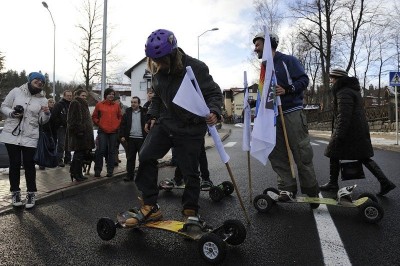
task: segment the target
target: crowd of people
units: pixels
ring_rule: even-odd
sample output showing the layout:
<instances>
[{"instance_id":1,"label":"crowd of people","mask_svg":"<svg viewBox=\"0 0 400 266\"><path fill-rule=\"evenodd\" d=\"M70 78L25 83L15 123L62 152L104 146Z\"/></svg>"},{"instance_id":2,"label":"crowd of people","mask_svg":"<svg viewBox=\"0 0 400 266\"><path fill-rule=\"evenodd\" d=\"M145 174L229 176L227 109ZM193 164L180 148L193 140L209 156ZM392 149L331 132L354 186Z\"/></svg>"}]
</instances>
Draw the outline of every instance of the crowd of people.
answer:
<instances>
[{"instance_id":1,"label":"crowd of people","mask_svg":"<svg viewBox=\"0 0 400 266\"><path fill-rule=\"evenodd\" d=\"M7 117L0 139L6 145L10 160L9 180L13 206L22 206L20 183L20 172L23 161L27 190L25 207L29 209L35 205L36 175L34 156L39 136L39 127L47 124L57 144L58 167L70 166L71 181L81 181L87 179L82 173L83 161L91 155L92 150L96 148L94 162L94 177L100 177L105 160L106 177L112 177L115 166L119 164L118 148L121 143L125 150L127 161L125 182L134 181L140 192L140 206L132 211L126 221L127 226L133 226L143 222L161 219L162 213L157 201L159 192L157 161L173 148L177 166L174 179L168 180L166 184L170 186L185 184L182 200L182 214L184 218L200 223L198 202L200 190L213 185L210 179L204 141L208 125L215 125L221 118L223 99L221 89L213 79L206 64L188 55L179 47L174 33L163 28L152 32L147 39L145 47L148 69L152 75L152 86L148 93L148 100L142 107L140 97L132 96L130 107L124 106L112 88L105 89L102 101L98 102L91 114L87 100L88 92L80 86L75 91L65 90L62 99L56 103L51 99L47 100L43 91L45 77L37 71L29 74L27 83L10 91L1 105L1 111ZM348 71L333 68L330 74L334 99L333 104L334 113L331 139L325 153L330 161L330 181L322 186L318 185L313 163L313 152L308 132L306 116L303 111L303 95L310 81L299 60L293 56L278 52L279 37L275 34L266 35L262 32L253 37L254 51L261 60L264 52L272 52L276 78L276 94L281 100L281 114L276 121L276 144L268 158L276 174L280 201L289 201L294 199L298 193L297 181L292 175L288 154L289 148L297 168L300 192L311 197L318 197L320 191L337 191L340 160L358 160L374 174L380 183L380 196L385 195L396 187L371 158L373 154L368 125L363 108L358 78L348 76ZM200 117L175 104L173 100L185 76L186 67L191 67L196 77L206 104L210 111L206 117ZM264 41L270 41L272 51L264 51ZM93 133L94 126L98 128L96 139ZM135 175L137 157L139 161L138 169Z\"/></svg>"}]
</instances>

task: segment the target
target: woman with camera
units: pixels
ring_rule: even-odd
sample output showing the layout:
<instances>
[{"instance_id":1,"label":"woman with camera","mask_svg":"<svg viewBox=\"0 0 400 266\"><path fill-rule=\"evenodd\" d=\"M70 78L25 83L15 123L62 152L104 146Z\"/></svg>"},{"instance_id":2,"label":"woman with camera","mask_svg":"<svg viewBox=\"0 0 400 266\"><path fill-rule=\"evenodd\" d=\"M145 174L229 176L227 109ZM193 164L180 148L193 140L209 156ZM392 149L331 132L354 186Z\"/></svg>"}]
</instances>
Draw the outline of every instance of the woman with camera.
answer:
<instances>
[{"instance_id":1,"label":"woman with camera","mask_svg":"<svg viewBox=\"0 0 400 266\"><path fill-rule=\"evenodd\" d=\"M50 112L43 88L45 84L45 76L38 72L33 72L28 75L28 82L19 87L14 88L9 92L1 106L1 110L6 118L2 132L0 136L0 141L5 143L8 153L10 164L9 172L10 188L12 195L12 204L17 207L23 205L21 198L20 180L21 158L22 157L25 173L27 191L25 208L29 209L35 206L36 178L36 173L34 157L39 137L39 120L43 124L48 122L50 118Z\"/></svg>"}]
</instances>

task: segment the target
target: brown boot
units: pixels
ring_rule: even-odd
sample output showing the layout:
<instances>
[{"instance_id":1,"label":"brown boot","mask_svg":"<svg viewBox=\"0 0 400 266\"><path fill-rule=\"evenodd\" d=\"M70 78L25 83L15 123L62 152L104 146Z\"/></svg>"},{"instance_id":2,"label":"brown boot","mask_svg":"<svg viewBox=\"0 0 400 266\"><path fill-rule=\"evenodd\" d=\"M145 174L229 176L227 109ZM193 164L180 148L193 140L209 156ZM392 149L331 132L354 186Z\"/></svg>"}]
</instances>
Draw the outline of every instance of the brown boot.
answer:
<instances>
[{"instance_id":1,"label":"brown boot","mask_svg":"<svg viewBox=\"0 0 400 266\"><path fill-rule=\"evenodd\" d=\"M144 223L151 221L156 221L161 219L162 218L162 214L159 206L158 207L158 204L154 205L144 205L140 208L138 212L131 212L131 218L126 219L126 225L129 226L135 226L139 224Z\"/></svg>"}]
</instances>

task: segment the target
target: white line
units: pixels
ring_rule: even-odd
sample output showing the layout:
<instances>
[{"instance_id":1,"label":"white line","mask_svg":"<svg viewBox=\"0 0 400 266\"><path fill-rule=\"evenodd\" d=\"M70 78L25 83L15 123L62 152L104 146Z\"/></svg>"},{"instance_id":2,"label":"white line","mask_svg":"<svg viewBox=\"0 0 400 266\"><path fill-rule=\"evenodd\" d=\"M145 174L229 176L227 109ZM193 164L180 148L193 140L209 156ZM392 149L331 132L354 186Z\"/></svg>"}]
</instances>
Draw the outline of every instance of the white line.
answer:
<instances>
[{"instance_id":1,"label":"white line","mask_svg":"<svg viewBox=\"0 0 400 266\"><path fill-rule=\"evenodd\" d=\"M309 143L313 146L319 146L320 144L312 142Z\"/></svg>"},{"instance_id":2,"label":"white line","mask_svg":"<svg viewBox=\"0 0 400 266\"><path fill-rule=\"evenodd\" d=\"M329 141L321 140L314 140L317 142L324 144L329 144Z\"/></svg>"},{"instance_id":3,"label":"white line","mask_svg":"<svg viewBox=\"0 0 400 266\"><path fill-rule=\"evenodd\" d=\"M316 223L320 239L321 249L323 254L324 260L324 265L351 265L349 258L339 234L329 213L327 206L321 204L318 208L313 210L314 216Z\"/></svg>"},{"instance_id":4,"label":"white line","mask_svg":"<svg viewBox=\"0 0 400 266\"><path fill-rule=\"evenodd\" d=\"M223 146L226 147L232 147L238 142L228 142Z\"/></svg>"}]
</instances>

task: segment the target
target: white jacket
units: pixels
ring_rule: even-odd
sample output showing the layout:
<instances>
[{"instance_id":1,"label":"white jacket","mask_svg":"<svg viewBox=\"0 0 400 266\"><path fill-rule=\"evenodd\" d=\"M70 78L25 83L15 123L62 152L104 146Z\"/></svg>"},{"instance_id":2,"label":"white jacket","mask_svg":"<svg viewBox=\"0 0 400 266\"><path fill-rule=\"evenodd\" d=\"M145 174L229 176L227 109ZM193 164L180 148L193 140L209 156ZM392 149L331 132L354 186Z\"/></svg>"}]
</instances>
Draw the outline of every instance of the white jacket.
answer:
<instances>
[{"instance_id":1,"label":"white jacket","mask_svg":"<svg viewBox=\"0 0 400 266\"><path fill-rule=\"evenodd\" d=\"M48 102L43 91L32 96L28 88L28 83L26 83L21 86L12 89L6 97L4 101L1 105L1 112L7 117L5 121L3 129L0 135L0 142L28 147L37 147L37 144L39 136L39 119L41 119L43 125L50 120L50 114L45 114L41 109L42 106L48 106ZM17 129L20 119L11 117L11 113L13 112L16 105L21 105L24 109L22 120L19 127ZM17 128L13 134L14 128ZM21 130L19 134L17 133Z\"/></svg>"}]
</instances>

